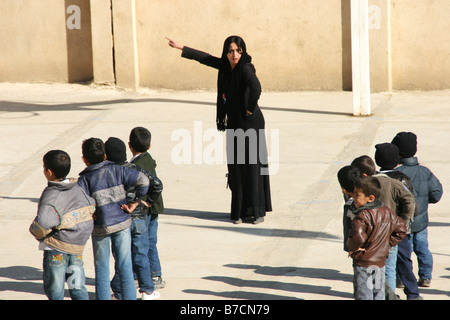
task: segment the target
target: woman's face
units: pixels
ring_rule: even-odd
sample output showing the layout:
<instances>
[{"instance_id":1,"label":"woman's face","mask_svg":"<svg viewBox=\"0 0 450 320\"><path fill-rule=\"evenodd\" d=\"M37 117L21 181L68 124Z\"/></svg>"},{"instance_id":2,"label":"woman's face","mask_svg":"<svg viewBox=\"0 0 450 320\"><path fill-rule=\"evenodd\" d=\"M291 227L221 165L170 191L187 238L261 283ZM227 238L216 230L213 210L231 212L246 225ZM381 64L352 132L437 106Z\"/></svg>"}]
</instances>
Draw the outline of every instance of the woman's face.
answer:
<instances>
[{"instance_id":1,"label":"woman's face","mask_svg":"<svg viewBox=\"0 0 450 320\"><path fill-rule=\"evenodd\" d=\"M237 65L242 55L242 49L238 47L235 43L231 43L228 50L227 57L230 63L232 69Z\"/></svg>"}]
</instances>

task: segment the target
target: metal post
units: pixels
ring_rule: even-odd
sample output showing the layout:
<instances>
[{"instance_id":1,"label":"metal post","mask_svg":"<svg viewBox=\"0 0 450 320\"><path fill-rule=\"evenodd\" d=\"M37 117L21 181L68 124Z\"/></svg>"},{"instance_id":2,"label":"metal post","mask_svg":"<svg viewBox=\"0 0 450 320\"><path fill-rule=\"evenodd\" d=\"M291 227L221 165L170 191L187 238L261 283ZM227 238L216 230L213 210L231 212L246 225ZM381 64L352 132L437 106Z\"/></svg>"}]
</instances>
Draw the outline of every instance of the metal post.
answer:
<instances>
[{"instance_id":1,"label":"metal post","mask_svg":"<svg viewBox=\"0 0 450 320\"><path fill-rule=\"evenodd\" d=\"M370 75L369 52L369 28L368 5L368 0L351 0L351 24L352 46L352 54L353 104L353 115L357 116L364 115L370 115Z\"/></svg>"}]
</instances>

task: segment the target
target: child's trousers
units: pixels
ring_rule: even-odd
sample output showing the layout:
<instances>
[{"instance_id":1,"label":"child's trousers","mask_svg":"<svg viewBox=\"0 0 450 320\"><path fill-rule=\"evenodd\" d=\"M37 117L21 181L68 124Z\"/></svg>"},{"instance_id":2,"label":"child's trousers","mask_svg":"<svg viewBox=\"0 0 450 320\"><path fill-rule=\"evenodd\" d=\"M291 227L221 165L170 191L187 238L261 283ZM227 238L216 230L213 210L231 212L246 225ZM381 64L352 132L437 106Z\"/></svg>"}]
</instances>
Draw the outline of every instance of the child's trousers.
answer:
<instances>
[{"instance_id":1,"label":"child's trousers","mask_svg":"<svg viewBox=\"0 0 450 320\"><path fill-rule=\"evenodd\" d=\"M64 298L65 283L67 283L70 295L73 300L89 300L89 296L85 284L85 276L84 267L81 255L63 253L57 250L44 250L43 265L43 274L44 290L49 300L63 300Z\"/></svg>"},{"instance_id":2,"label":"child's trousers","mask_svg":"<svg viewBox=\"0 0 450 320\"><path fill-rule=\"evenodd\" d=\"M385 300L385 267L371 266L367 267L357 266L353 266L354 272L354 279L353 283L354 287L354 296L355 300Z\"/></svg>"}]
</instances>

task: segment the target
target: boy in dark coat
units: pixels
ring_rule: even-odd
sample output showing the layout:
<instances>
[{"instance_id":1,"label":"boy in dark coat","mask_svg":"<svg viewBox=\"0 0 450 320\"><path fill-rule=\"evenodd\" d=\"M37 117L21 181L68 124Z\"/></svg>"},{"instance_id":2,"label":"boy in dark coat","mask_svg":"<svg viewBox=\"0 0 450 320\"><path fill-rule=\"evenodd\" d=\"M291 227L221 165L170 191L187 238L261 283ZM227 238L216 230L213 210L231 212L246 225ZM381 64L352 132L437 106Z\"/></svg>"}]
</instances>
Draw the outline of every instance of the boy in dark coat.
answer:
<instances>
[{"instance_id":1,"label":"boy in dark coat","mask_svg":"<svg viewBox=\"0 0 450 320\"><path fill-rule=\"evenodd\" d=\"M432 274L433 260L432 255L428 247L428 203L436 203L441 199L443 192L442 185L436 176L426 167L419 164L418 159L415 155L417 151L417 136L411 132L401 132L396 135L392 141L399 149L400 161L401 166L397 167L396 171L404 173L411 178L411 182L414 188L413 192L417 203L418 213L411 225L411 237L413 244L413 248L418 260L419 286L429 287L431 282Z\"/></svg>"},{"instance_id":2,"label":"boy in dark coat","mask_svg":"<svg viewBox=\"0 0 450 320\"><path fill-rule=\"evenodd\" d=\"M357 180L361 178L361 175L358 169L353 166L349 165L343 167L338 171L337 176L339 183L341 187L344 198L345 204L344 203L343 222L344 251L348 252L347 243L348 234L351 227L351 224L355 216L354 211L355 210L353 196L354 185Z\"/></svg>"},{"instance_id":3,"label":"boy in dark coat","mask_svg":"<svg viewBox=\"0 0 450 320\"><path fill-rule=\"evenodd\" d=\"M150 208L148 208L150 218L148 225L149 247L148 256L150 264L151 274L154 283L155 289L160 289L165 287L165 282L162 278L162 271L161 264L157 247L158 219L159 215L164 212L164 206L162 193L159 198L153 202ZM148 151L151 146L151 133L147 128L141 127L134 127L130 133L129 140L129 148L133 156L130 162L143 169L148 171L156 177L156 162Z\"/></svg>"},{"instance_id":4,"label":"boy in dark coat","mask_svg":"<svg viewBox=\"0 0 450 320\"><path fill-rule=\"evenodd\" d=\"M397 281L396 279L397 287L402 288L408 299L419 300L423 299L420 295L416 277L414 276L413 265L411 258L411 252L412 252L410 235L411 233L411 226L413 219L411 221L407 221L407 233L404 240L398 244L396 267ZM394 179L401 181L404 186L413 194L414 189L409 177L402 172L394 170L398 165L400 160L399 151L398 147L394 144L390 143L382 143L376 145L375 159L377 164L380 168L380 174L384 174ZM416 204L414 216L417 216L417 202Z\"/></svg>"}]
</instances>

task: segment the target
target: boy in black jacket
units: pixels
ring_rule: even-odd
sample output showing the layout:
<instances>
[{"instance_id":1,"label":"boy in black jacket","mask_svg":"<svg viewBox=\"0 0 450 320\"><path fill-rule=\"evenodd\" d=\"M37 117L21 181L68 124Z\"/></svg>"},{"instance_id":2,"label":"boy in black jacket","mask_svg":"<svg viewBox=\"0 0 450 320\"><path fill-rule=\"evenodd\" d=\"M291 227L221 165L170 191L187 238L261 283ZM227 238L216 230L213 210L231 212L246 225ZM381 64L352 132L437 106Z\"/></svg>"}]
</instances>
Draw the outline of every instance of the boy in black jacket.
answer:
<instances>
[{"instance_id":1,"label":"boy in black jacket","mask_svg":"<svg viewBox=\"0 0 450 320\"><path fill-rule=\"evenodd\" d=\"M162 194L159 199L153 203L153 205L149 208L150 220L148 227L149 245L149 249L148 256L150 263L151 272L154 283L156 289L165 288L165 281L162 280L162 274L161 265L158 252L157 245L158 219L158 215L164 213L164 207ZM156 176L156 162L148 152L151 146L151 134L149 130L143 127L135 127L131 132L129 138L129 148L133 156L130 162L150 172Z\"/></svg>"},{"instance_id":2,"label":"boy in black jacket","mask_svg":"<svg viewBox=\"0 0 450 320\"><path fill-rule=\"evenodd\" d=\"M400 162L401 166L397 167L395 170L411 177L411 182L414 187L414 194L418 209L417 215L414 220L411 226L411 238L413 245L413 249L417 257L418 262L419 286L429 287L431 283L433 264L433 258L428 245L428 203L436 203L441 199L443 192L443 188L438 178L432 173L430 169L419 163L418 158L415 156L417 151L417 136L411 132L399 132L392 141L399 149Z\"/></svg>"},{"instance_id":3,"label":"boy in black jacket","mask_svg":"<svg viewBox=\"0 0 450 320\"><path fill-rule=\"evenodd\" d=\"M361 178L361 175L358 169L353 166L349 165L343 167L338 171L337 176L340 185L343 193L345 204L344 203L343 221L344 251L348 252L347 243L348 233L351 227L351 223L355 216L354 211L355 210L354 203L353 194L354 186L355 182Z\"/></svg>"}]
</instances>

